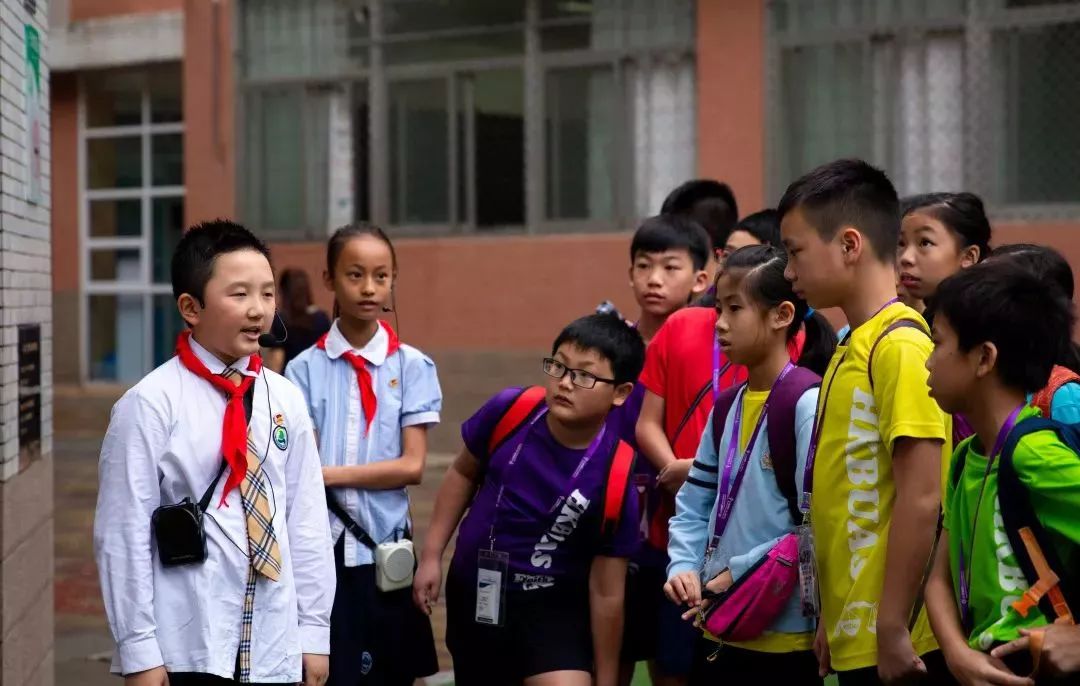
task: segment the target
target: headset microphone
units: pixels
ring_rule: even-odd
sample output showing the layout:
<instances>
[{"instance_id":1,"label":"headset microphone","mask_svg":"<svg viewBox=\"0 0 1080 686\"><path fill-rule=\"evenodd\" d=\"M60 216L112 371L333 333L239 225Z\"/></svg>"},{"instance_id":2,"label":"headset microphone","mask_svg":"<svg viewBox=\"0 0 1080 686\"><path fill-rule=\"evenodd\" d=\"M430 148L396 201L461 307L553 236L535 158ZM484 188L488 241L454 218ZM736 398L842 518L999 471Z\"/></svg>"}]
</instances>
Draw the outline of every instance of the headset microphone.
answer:
<instances>
[{"instance_id":1,"label":"headset microphone","mask_svg":"<svg viewBox=\"0 0 1080 686\"><path fill-rule=\"evenodd\" d=\"M261 334L258 339L258 343L260 347L265 348L273 347L285 343L288 339L288 330L283 320L277 312L275 312L275 316L279 321L284 332L284 336L279 339L274 334L269 332Z\"/></svg>"}]
</instances>

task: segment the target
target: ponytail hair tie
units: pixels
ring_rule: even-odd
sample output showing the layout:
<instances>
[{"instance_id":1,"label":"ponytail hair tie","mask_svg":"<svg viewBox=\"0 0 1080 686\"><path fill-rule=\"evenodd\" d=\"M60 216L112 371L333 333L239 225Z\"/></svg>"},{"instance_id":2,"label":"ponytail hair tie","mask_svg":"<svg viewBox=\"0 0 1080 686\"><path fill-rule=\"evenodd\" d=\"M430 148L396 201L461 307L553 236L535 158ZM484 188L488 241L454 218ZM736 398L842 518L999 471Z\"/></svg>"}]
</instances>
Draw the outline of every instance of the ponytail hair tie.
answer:
<instances>
[{"instance_id":1,"label":"ponytail hair tie","mask_svg":"<svg viewBox=\"0 0 1080 686\"><path fill-rule=\"evenodd\" d=\"M808 321L812 318L815 313L815 309L811 307L807 307L809 308L804 316L804 322Z\"/></svg>"}]
</instances>

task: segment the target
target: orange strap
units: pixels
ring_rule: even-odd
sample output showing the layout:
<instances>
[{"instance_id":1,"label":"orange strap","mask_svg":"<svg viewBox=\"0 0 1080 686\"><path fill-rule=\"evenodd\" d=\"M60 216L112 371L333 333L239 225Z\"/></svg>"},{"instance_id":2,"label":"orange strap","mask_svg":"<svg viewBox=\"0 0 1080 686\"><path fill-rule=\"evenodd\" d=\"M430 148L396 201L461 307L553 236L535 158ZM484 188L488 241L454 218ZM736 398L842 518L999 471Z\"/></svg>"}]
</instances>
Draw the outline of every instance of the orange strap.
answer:
<instances>
[{"instance_id":1,"label":"orange strap","mask_svg":"<svg viewBox=\"0 0 1080 686\"><path fill-rule=\"evenodd\" d=\"M1043 596L1048 596L1056 616L1054 624L1075 624L1072 614L1059 586L1059 577L1050 567L1031 529L1025 526L1019 532L1038 576L1037 582L1028 589L1012 606L1021 616L1026 618L1031 610L1037 607Z\"/></svg>"},{"instance_id":2,"label":"orange strap","mask_svg":"<svg viewBox=\"0 0 1080 686\"><path fill-rule=\"evenodd\" d=\"M634 459L634 450L625 442L620 440L614 454L609 472L604 505L602 527L602 532L609 535L614 533L614 528L619 521L627 487Z\"/></svg>"},{"instance_id":3,"label":"orange strap","mask_svg":"<svg viewBox=\"0 0 1080 686\"><path fill-rule=\"evenodd\" d=\"M1065 384L1073 382L1080 382L1080 376L1065 366L1055 365L1052 370L1048 383L1045 387L1033 395L1030 405L1039 409L1044 417L1051 418L1051 406L1054 394Z\"/></svg>"},{"instance_id":4,"label":"orange strap","mask_svg":"<svg viewBox=\"0 0 1080 686\"><path fill-rule=\"evenodd\" d=\"M534 386L525 389L514 401L497 423L489 439L488 448L489 457L501 443L518 429L533 412L545 398L545 389L541 386Z\"/></svg>"}]
</instances>

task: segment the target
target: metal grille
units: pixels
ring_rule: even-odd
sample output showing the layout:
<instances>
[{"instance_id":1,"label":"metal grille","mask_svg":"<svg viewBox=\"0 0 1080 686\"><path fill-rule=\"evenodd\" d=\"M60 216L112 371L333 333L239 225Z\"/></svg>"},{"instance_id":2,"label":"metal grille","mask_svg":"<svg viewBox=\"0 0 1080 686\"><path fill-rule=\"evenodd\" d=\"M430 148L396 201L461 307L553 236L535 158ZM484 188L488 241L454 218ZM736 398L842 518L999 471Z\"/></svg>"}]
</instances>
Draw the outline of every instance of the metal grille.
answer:
<instances>
[{"instance_id":1,"label":"metal grille","mask_svg":"<svg viewBox=\"0 0 1080 686\"><path fill-rule=\"evenodd\" d=\"M1080 104L1080 0L774 0L769 3L769 189L776 198L791 180L814 166L841 156L860 156L888 170L902 194L964 189L981 193L998 215L1032 218L1080 217L1080 127L1075 126Z\"/></svg>"}]
</instances>

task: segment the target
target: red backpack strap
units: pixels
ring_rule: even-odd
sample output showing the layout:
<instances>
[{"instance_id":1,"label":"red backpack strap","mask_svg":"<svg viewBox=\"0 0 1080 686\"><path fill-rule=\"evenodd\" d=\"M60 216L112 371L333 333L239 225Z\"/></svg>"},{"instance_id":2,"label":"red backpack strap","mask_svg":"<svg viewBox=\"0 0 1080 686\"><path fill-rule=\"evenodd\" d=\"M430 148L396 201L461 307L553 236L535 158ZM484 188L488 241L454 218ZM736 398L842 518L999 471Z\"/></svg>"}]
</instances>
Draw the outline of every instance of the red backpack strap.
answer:
<instances>
[{"instance_id":1,"label":"red backpack strap","mask_svg":"<svg viewBox=\"0 0 1080 686\"><path fill-rule=\"evenodd\" d=\"M545 399L545 388L541 386L532 386L524 389L507 409L494 428L488 442L488 454L489 458L503 443L521 427Z\"/></svg>"},{"instance_id":2,"label":"red backpack strap","mask_svg":"<svg viewBox=\"0 0 1080 686\"><path fill-rule=\"evenodd\" d=\"M779 490L786 500L793 522L798 523L803 519L798 504L802 483L796 480L797 463L796 438L796 413L798 402L809 389L820 386L821 378L811 370L796 366L773 390L769 402L766 428L770 455L776 482Z\"/></svg>"},{"instance_id":3,"label":"red backpack strap","mask_svg":"<svg viewBox=\"0 0 1080 686\"><path fill-rule=\"evenodd\" d=\"M1045 387L1033 395L1030 405L1039 409L1042 413L1043 417L1050 418L1053 397L1059 389L1068 383L1075 383L1080 382L1080 376L1065 366L1055 365L1052 370L1048 383Z\"/></svg>"},{"instance_id":4,"label":"red backpack strap","mask_svg":"<svg viewBox=\"0 0 1080 686\"><path fill-rule=\"evenodd\" d=\"M634 470L636 459L636 454L632 447L624 441L619 440L616 445L609 469L607 481L604 493L603 514L601 525L601 537L609 540L617 531L629 482Z\"/></svg>"},{"instance_id":5,"label":"red backpack strap","mask_svg":"<svg viewBox=\"0 0 1080 686\"><path fill-rule=\"evenodd\" d=\"M929 336L925 322L907 318L896 320L885 328L874 342L868 355L867 368L871 389L872 391L874 385L872 369L874 354L880 343L891 333L896 330L903 328L909 328L916 329Z\"/></svg>"}]
</instances>

